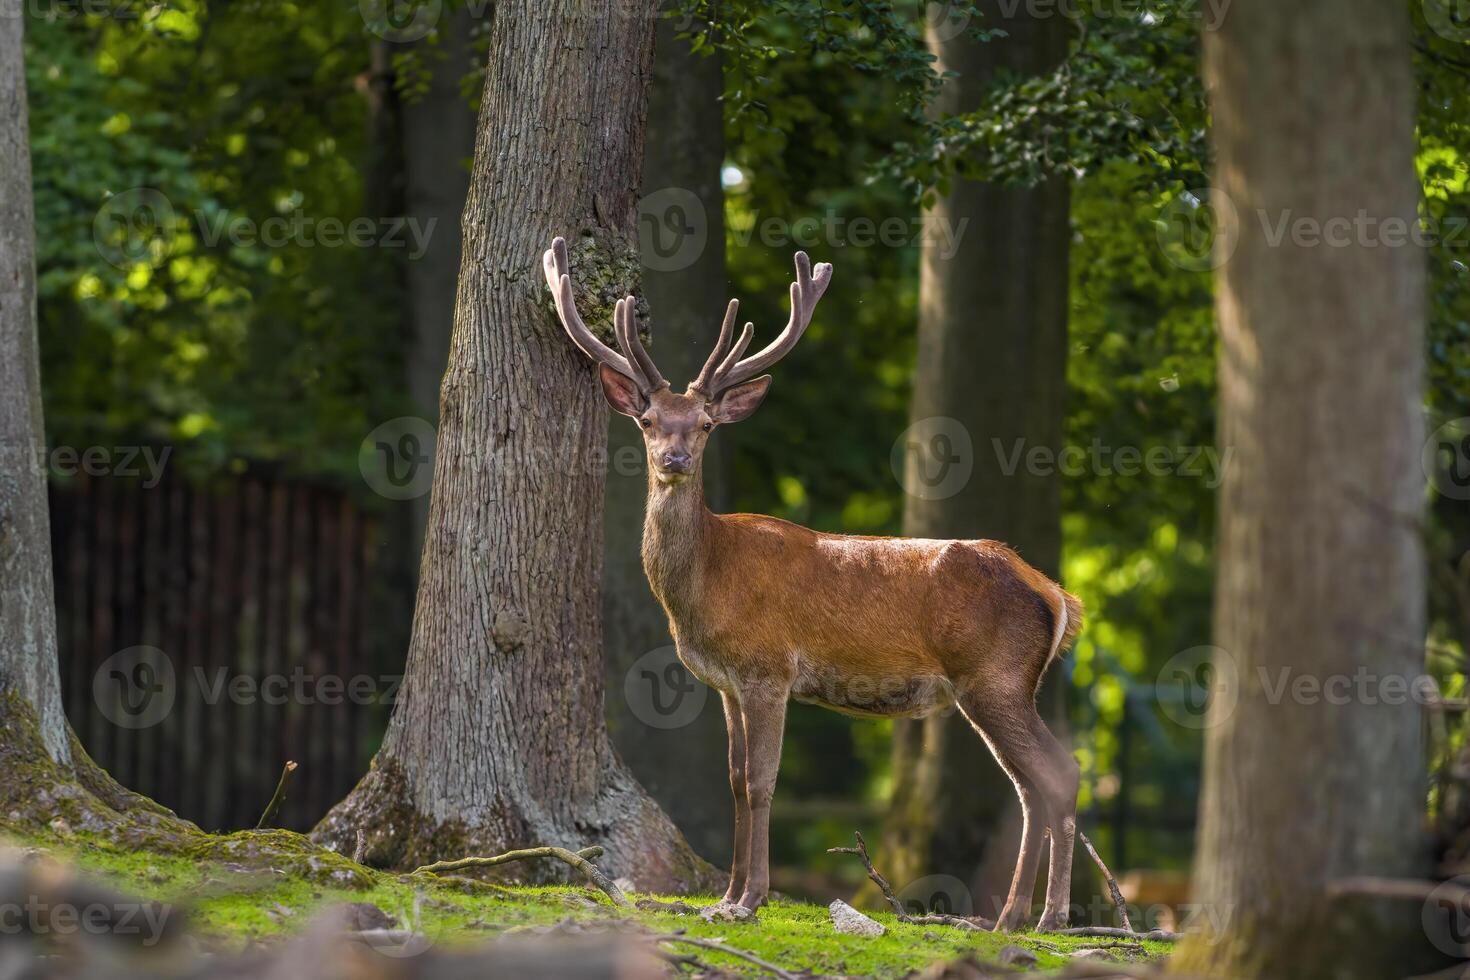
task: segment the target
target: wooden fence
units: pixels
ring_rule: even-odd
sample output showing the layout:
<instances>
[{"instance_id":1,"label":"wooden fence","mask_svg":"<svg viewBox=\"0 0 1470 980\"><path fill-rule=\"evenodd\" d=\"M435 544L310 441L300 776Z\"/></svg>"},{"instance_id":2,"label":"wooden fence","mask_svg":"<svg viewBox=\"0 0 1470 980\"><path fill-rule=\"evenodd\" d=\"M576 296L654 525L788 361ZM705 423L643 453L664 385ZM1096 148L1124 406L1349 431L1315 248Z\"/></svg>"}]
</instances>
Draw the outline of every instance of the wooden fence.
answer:
<instances>
[{"instance_id":1,"label":"wooden fence","mask_svg":"<svg viewBox=\"0 0 1470 980\"><path fill-rule=\"evenodd\" d=\"M213 490L171 474L151 488L129 479L83 476L51 487L51 513L63 689L69 720L90 754L120 781L212 831L254 826L287 758L300 764L277 824L299 830L309 828L365 771L391 688L366 652L376 616L369 589L381 544L378 524L339 489L257 475L244 476ZM119 701L136 710L119 715Z\"/></svg>"}]
</instances>

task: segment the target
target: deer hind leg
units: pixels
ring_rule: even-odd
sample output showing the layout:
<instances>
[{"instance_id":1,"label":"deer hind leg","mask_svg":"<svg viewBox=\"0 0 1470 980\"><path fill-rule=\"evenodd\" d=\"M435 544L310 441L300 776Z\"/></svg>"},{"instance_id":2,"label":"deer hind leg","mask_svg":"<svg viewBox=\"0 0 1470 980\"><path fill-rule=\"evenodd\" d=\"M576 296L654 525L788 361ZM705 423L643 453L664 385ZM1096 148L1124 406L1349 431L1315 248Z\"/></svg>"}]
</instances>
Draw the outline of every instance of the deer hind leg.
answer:
<instances>
[{"instance_id":1,"label":"deer hind leg","mask_svg":"<svg viewBox=\"0 0 1470 980\"><path fill-rule=\"evenodd\" d=\"M1069 900L1071 847L1075 826L1076 764L1049 733L1036 710L1033 693L1026 691L1009 698L994 690L971 691L958 698L963 713L987 743L996 759L1015 785L1022 810L1023 825L1021 846L1006 901L995 928L1005 932L1019 928L1029 917L1044 835L1050 829L1058 845L1053 848L1048 877L1047 901L1042 921L1046 928L1056 928L1059 919L1064 921Z\"/></svg>"},{"instance_id":2,"label":"deer hind leg","mask_svg":"<svg viewBox=\"0 0 1470 980\"><path fill-rule=\"evenodd\" d=\"M1039 716L1033 713L1032 727L1036 738L1048 752L1049 759L1043 771L1049 818L1050 850L1048 880L1043 914L1038 924L1038 931L1053 931L1067 927L1071 893L1071 880L1076 829L1076 811L1080 780L1080 768L1071 752L1056 739Z\"/></svg>"},{"instance_id":3,"label":"deer hind leg","mask_svg":"<svg viewBox=\"0 0 1470 980\"><path fill-rule=\"evenodd\" d=\"M746 745L746 779L750 819L748 876L738 904L752 910L764 903L769 889L769 816L780 762L786 709L787 691L742 693L740 700Z\"/></svg>"},{"instance_id":4,"label":"deer hind leg","mask_svg":"<svg viewBox=\"0 0 1470 980\"><path fill-rule=\"evenodd\" d=\"M747 786L747 757L746 736L741 706L733 693L722 693L729 743L729 776L734 804L734 831L732 864L730 881L722 901L730 905L738 902L745 890L749 872L751 816Z\"/></svg>"}]
</instances>

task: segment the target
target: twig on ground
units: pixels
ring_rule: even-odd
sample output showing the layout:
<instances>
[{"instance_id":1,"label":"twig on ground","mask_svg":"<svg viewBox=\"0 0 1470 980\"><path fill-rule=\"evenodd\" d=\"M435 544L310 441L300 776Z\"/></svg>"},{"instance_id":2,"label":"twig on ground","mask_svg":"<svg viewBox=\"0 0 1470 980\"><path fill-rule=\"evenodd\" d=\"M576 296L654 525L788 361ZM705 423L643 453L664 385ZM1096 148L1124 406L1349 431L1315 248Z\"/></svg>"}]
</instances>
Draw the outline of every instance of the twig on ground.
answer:
<instances>
[{"instance_id":1,"label":"twig on ground","mask_svg":"<svg viewBox=\"0 0 1470 980\"><path fill-rule=\"evenodd\" d=\"M879 889L897 916L901 919L907 918L907 914L902 904L883 875L876 870L870 858L864 839L859 831L854 831L857 847L839 847L829 848L827 853L836 854L853 854L859 856L865 866L868 876Z\"/></svg>"},{"instance_id":2,"label":"twig on ground","mask_svg":"<svg viewBox=\"0 0 1470 980\"><path fill-rule=\"evenodd\" d=\"M1076 835L1100 871L1108 887L1117 910L1122 928L1131 932L1133 931L1126 904L1116 880L1094 847L1088 836L1079 829Z\"/></svg>"},{"instance_id":3,"label":"twig on ground","mask_svg":"<svg viewBox=\"0 0 1470 980\"><path fill-rule=\"evenodd\" d=\"M578 870L616 905L625 908L633 908L632 904L617 885L589 860L601 856L604 852L600 846L587 847L575 853L553 845L511 851L491 857L468 857L451 861L442 861L416 868L411 874L415 875L423 873L442 874L455 871L478 868L487 868L523 860L548 857L557 859Z\"/></svg>"},{"instance_id":4,"label":"twig on ground","mask_svg":"<svg viewBox=\"0 0 1470 980\"><path fill-rule=\"evenodd\" d=\"M797 980L795 975L750 953L719 942L687 936L681 933L652 936L655 943L680 943L720 952L745 960L784 980Z\"/></svg>"},{"instance_id":5,"label":"twig on ground","mask_svg":"<svg viewBox=\"0 0 1470 980\"><path fill-rule=\"evenodd\" d=\"M356 841L353 856L354 863L361 865L366 855L367 846L366 833L360 828L356 830Z\"/></svg>"},{"instance_id":6,"label":"twig on ground","mask_svg":"<svg viewBox=\"0 0 1470 980\"><path fill-rule=\"evenodd\" d=\"M290 776L297 768L297 764L293 761L287 761L283 769L272 797L256 825L255 830L263 830L274 818L285 798L286 787Z\"/></svg>"},{"instance_id":7,"label":"twig on ground","mask_svg":"<svg viewBox=\"0 0 1470 980\"><path fill-rule=\"evenodd\" d=\"M864 840L860 832L854 831L857 847L830 847L827 853L840 854L853 854L859 856L865 866L868 876L880 890L892 909L897 919L907 924L922 925L941 925L974 931L989 931L994 924L980 917L969 918L962 916L938 913L915 916L908 914L885 878L873 865Z\"/></svg>"},{"instance_id":8,"label":"twig on ground","mask_svg":"<svg viewBox=\"0 0 1470 980\"><path fill-rule=\"evenodd\" d=\"M1179 933L1158 929L1147 932L1140 932L1110 927L1087 926L1081 927L1065 928L1052 931L1052 935L1109 938L1139 941L1173 942L1183 937Z\"/></svg>"}]
</instances>

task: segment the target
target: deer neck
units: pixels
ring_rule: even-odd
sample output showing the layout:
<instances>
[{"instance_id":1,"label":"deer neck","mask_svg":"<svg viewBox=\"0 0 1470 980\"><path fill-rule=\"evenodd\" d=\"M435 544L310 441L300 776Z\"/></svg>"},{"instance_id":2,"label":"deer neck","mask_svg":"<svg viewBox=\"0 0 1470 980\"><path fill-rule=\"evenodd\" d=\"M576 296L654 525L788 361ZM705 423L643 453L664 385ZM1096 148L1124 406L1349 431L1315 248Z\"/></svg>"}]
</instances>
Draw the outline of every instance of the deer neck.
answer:
<instances>
[{"instance_id":1,"label":"deer neck","mask_svg":"<svg viewBox=\"0 0 1470 980\"><path fill-rule=\"evenodd\" d=\"M712 516L706 507L702 483L702 461L687 480L675 485L664 485L650 470L642 548L644 568L652 589L672 618L679 621L696 609L703 576L703 558L711 530Z\"/></svg>"}]
</instances>

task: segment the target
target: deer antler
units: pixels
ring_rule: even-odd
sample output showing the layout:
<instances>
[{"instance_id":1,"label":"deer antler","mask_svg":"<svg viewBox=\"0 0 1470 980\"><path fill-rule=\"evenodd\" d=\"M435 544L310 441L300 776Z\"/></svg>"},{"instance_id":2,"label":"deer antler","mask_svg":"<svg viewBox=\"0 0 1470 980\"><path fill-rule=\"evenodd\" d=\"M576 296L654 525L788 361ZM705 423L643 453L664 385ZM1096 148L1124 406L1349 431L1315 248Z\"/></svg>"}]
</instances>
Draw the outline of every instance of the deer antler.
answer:
<instances>
[{"instance_id":1,"label":"deer antler","mask_svg":"<svg viewBox=\"0 0 1470 980\"><path fill-rule=\"evenodd\" d=\"M777 338L754 355L741 359L753 336L754 324L746 323L740 337L730 346L730 339L739 301L731 299L718 342L700 374L690 387L712 398L729 388L760 374L789 353L809 325L817 303L830 283L833 269L831 263L818 263L814 271L806 252L798 251L795 255L796 280L790 286L791 314L785 327Z\"/></svg>"},{"instance_id":2,"label":"deer antler","mask_svg":"<svg viewBox=\"0 0 1470 980\"><path fill-rule=\"evenodd\" d=\"M631 295L617 301L614 312L614 332L618 342L628 356L619 353L602 342L587 328L575 306L570 277L566 240L558 235L543 256L543 268L548 286L552 292L559 317L566 331L577 347L594 360L605 364L631 380L646 394L668 385L639 340L634 318L635 300Z\"/></svg>"}]
</instances>

